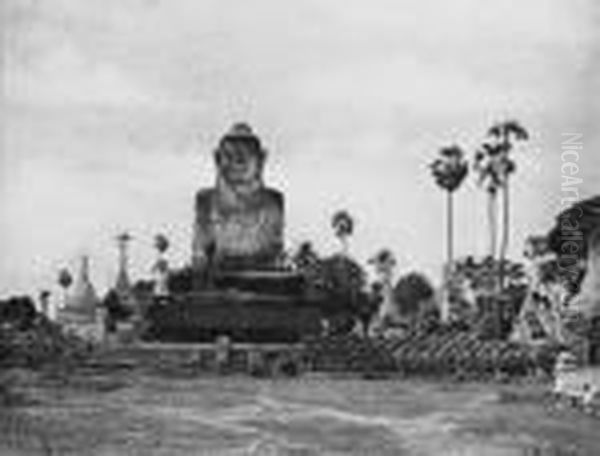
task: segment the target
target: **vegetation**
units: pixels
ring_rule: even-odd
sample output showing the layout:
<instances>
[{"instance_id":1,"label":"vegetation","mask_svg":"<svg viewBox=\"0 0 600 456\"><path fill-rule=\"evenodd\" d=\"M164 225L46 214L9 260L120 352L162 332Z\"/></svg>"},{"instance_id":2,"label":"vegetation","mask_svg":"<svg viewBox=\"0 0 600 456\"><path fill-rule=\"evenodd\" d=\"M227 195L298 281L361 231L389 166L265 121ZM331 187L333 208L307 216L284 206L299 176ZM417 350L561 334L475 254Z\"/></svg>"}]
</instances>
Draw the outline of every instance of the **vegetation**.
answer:
<instances>
[{"instance_id":1,"label":"vegetation","mask_svg":"<svg viewBox=\"0 0 600 456\"><path fill-rule=\"evenodd\" d=\"M578 291L586 271L584 261L588 255L588 247L593 234L600 226L600 195L576 203L561 212L556 216L554 225L549 232L547 236L549 249L556 254L560 260L560 264L555 260L547 267L551 269L557 269L560 276L560 280L564 283L567 290L572 296ZM568 237L569 245L574 245L573 250L577 253L573 255L564 255L562 249L564 237Z\"/></svg>"},{"instance_id":2,"label":"vegetation","mask_svg":"<svg viewBox=\"0 0 600 456\"><path fill-rule=\"evenodd\" d=\"M505 375L511 377L531 374L535 370L536 360L532 351L522 345L500 340L485 340L480 338L476 332L463 330L453 326L437 327L435 331L427 330L417 330L403 340L398 341L392 349L394 358L400 370L407 374L422 375L453 375L459 378L485 379Z\"/></svg>"},{"instance_id":3,"label":"vegetation","mask_svg":"<svg viewBox=\"0 0 600 456\"><path fill-rule=\"evenodd\" d=\"M322 272L322 260L314 248L311 242L308 241L301 243L296 252L292 256L292 262L294 269L302 274L309 286L316 287L319 285Z\"/></svg>"},{"instance_id":4,"label":"vegetation","mask_svg":"<svg viewBox=\"0 0 600 456\"><path fill-rule=\"evenodd\" d=\"M64 333L58 325L50 321L45 315L37 313L32 299L28 296L18 296L9 298L0 302L0 366L6 367L15 366L22 366L34 368L50 362L76 357L87 351L87 347L80 339Z\"/></svg>"},{"instance_id":5,"label":"vegetation","mask_svg":"<svg viewBox=\"0 0 600 456\"><path fill-rule=\"evenodd\" d=\"M396 284L394 288L394 299L399 309L401 315L410 317L421 314L424 310L424 304L429 301L434 297L434 290L429 280L423 274L416 272L411 272L401 277Z\"/></svg>"},{"instance_id":6,"label":"vegetation","mask_svg":"<svg viewBox=\"0 0 600 456\"><path fill-rule=\"evenodd\" d=\"M383 301L383 285L379 282L376 281L371 284L370 289L368 293L361 293L358 298L357 304L354 313L360 325L362 336L366 338L369 334L369 329L374 316L376 315Z\"/></svg>"},{"instance_id":7,"label":"vegetation","mask_svg":"<svg viewBox=\"0 0 600 456\"><path fill-rule=\"evenodd\" d=\"M102 301L102 305L106 310L107 314L106 316L107 330L111 332L115 331L117 322L127 320L132 314L132 309L123 304L118 294L114 289L110 289L107 293Z\"/></svg>"},{"instance_id":8,"label":"vegetation","mask_svg":"<svg viewBox=\"0 0 600 456\"><path fill-rule=\"evenodd\" d=\"M324 301L328 303L324 311L331 324L330 331L337 333L346 333L353 329L357 321L361 326L366 335L368 325L380 302L380 289L375 295L372 289L370 293L365 292L367 286L366 273L359 263L344 254L336 254L322 259L315 250L310 242L303 242L292 257L295 269L304 276L309 293L321 294Z\"/></svg>"},{"instance_id":9,"label":"vegetation","mask_svg":"<svg viewBox=\"0 0 600 456\"><path fill-rule=\"evenodd\" d=\"M194 271L191 265L187 265L178 269L174 269L169 271L168 280L168 288L172 294L176 294L189 292L193 290Z\"/></svg>"},{"instance_id":10,"label":"vegetation","mask_svg":"<svg viewBox=\"0 0 600 456\"><path fill-rule=\"evenodd\" d=\"M464 151L458 146L454 145L440 149L440 157L433 161L430 167L434 178L437 185L446 192L447 198L447 218L446 222L447 234L447 268L451 267L453 263L453 249L454 243L453 226L454 220L453 197L454 193L460 186L468 174L468 163L464 157ZM448 321L448 304L447 299L444 299L442 310L442 321ZM448 271L446 271L446 281Z\"/></svg>"},{"instance_id":11,"label":"vegetation","mask_svg":"<svg viewBox=\"0 0 600 456\"><path fill-rule=\"evenodd\" d=\"M168 238L163 234L157 234L154 239L154 245L157 250L161 255L165 253L168 249L170 244Z\"/></svg>"},{"instance_id":12,"label":"vegetation","mask_svg":"<svg viewBox=\"0 0 600 456\"><path fill-rule=\"evenodd\" d=\"M38 315L32 298L28 296L14 296L4 300L0 300L0 322L3 327L7 327L14 328L18 330L28 330L33 326Z\"/></svg>"},{"instance_id":13,"label":"vegetation","mask_svg":"<svg viewBox=\"0 0 600 456\"><path fill-rule=\"evenodd\" d=\"M333 215L331 224L334 231L335 235L340 241L342 248L341 254L347 257L349 250L348 240L353 233L355 224L354 219L347 210L340 210Z\"/></svg>"},{"instance_id":14,"label":"vegetation","mask_svg":"<svg viewBox=\"0 0 600 456\"><path fill-rule=\"evenodd\" d=\"M488 131L489 142L485 142L475 156L475 170L479 177L479 182L485 189L488 195L488 220L490 232L490 256L496 259L498 225L497 214L498 210L497 203L497 196L501 192L503 204L502 235L499 253L500 269L497 284L502 291L504 287L504 272L503 267L509 243L510 233L510 194L509 189L510 177L516 170L516 165L510 155L515 146L515 142L527 140L529 136L528 132L517 121L511 120L493 125Z\"/></svg>"},{"instance_id":15,"label":"vegetation","mask_svg":"<svg viewBox=\"0 0 600 456\"><path fill-rule=\"evenodd\" d=\"M67 268L62 268L58 274L58 282L59 286L63 289L64 299L64 303L66 303L67 297L67 293L69 288L73 282L73 278L70 272Z\"/></svg>"},{"instance_id":16,"label":"vegetation","mask_svg":"<svg viewBox=\"0 0 600 456\"><path fill-rule=\"evenodd\" d=\"M360 337L354 334L332 335L307 342L306 357L310 366L313 370L331 372L349 372L362 373L368 377L386 373L397 369L391 353L380 341Z\"/></svg>"},{"instance_id":17,"label":"vegetation","mask_svg":"<svg viewBox=\"0 0 600 456\"><path fill-rule=\"evenodd\" d=\"M352 313L356 307L362 293L366 285L366 274L362 267L355 261L343 255L333 255L322 260L321 265L321 275L318 284L319 289L326 293L330 302L332 303L331 310L335 313Z\"/></svg>"},{"instance_id":18,"label":"vegetation","mask_svg":"<svg viewBox=\"0 0 600 456\"><path fill-rule=\"evenodd\" d=\"M381 291L386 292L392 289L393 272L396 265L396 260L391 250L383 248L377 254L370 259L369 263L374 266L375 272L381 285Z\"/></svg>"}]
</instances>

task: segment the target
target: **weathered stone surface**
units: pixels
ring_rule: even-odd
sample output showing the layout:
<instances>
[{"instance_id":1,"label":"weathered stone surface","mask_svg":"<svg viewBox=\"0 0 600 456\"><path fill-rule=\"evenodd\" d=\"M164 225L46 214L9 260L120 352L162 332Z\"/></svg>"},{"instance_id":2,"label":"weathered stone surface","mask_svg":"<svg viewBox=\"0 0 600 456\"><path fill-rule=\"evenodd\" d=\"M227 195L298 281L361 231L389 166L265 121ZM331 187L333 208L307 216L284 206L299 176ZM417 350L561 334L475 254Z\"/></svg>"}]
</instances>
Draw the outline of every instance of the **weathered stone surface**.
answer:
<instances>
[{"instance_id":1,"label":"weathered stone surface","mask_svg":"<svg viewBox=\"0 0 600 456\"><path fill-rule=\"evenodd\" d=\"M212 188L202 189L196 194L193 249L193 263L196 268L215 266L221 269L262 269L274 265L283 248L284 210L284 196L278 191L264 186L262 177L265 155L259 140L246 124L236 124L222 139L215 153L215 160L218 174L216 185Z\"/></svg>"},{"instance_id":2,"label":"weathered stone surface","mask_svg":"<svg viewBox=\"0 0 600 456\"><path fill-rule=\"evenodd\" d=\"M89 275L89 259L85 255L81 260L80 268L71 292L67 297L64 308L59 310L59 320L64 321L93 322L96 317L96 311L99 304L99 300Z\"/></svg>"}]
</instances>

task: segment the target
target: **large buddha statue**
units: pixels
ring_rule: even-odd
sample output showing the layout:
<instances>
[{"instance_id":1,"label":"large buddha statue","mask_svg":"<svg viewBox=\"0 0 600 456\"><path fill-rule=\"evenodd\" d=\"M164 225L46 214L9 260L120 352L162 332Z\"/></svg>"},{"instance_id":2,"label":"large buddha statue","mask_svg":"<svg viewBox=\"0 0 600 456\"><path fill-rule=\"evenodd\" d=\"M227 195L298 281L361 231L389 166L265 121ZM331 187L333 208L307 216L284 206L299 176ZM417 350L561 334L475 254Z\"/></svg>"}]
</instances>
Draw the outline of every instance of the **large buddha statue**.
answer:
<instances>
[{"instance_id":1,"label":"large buddha statue","mask_svg":"<svg viewBox=\"0 0 600 456\"><path fill-rule=\"evenodd\" d=\"M260 140L247 124L237 123L221 139L214 153L217 174L216 185L211 188L198 190L195 202L195 217L193 233L192 262L196 269L243 270L272 269L281 253L283 248L284 214L284 199L281 193L264 185L262 177L266 154Z\"/></svg>"}]
</instances>

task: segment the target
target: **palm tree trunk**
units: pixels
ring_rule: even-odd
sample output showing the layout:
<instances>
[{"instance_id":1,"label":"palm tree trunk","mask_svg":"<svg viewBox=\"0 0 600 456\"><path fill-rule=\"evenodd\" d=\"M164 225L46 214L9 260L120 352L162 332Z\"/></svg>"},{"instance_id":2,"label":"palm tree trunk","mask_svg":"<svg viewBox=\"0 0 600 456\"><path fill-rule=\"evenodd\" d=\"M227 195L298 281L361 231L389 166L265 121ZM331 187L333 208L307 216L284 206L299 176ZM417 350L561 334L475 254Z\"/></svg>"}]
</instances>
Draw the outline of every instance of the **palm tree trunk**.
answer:
<instances>
[{"instance_id":1,"label":"palm tree trunk","mask_svg":"<svg viewBox=\"0 0 600 456\"><path fill-rule=\"evenodd\" d=\"M453 229L453 194L449 190L447 193L447 218L446 222L447 236L446 242L447 252L447 259L444 277L444 298L442 303L441 318L443 322L447 322L449 318L450 304L449 299L450 301L449 290L453 264L453 244L454 240Z\"/></svg>"},{"instance_id":2,"label":"palm tree trunk","mask_svg":"<svg viewBox=\"0 0 600 456\"><path fill-rule=\"evenodd\" d=\"M347 236L342 236L341 238L342 254L344 257L348 257L349 249L349 244Z\"/></svg>"},{"instance_id":3,"label":"palm tree trunk","mask_svg":"<svg viewBox=\"0 0 600 456\"><path fill-rule=\"evenodd\" d=\"M396 316L393 299L393 291L392 282L390 274L384 273L380 278L382 285L382 294L383 300L381 304L380 309L382 310L380 315L382 320L385 319L390 319L394 320Z\"/></svg>"},{"instance_id":4,"label":"palm tree trunk","mask_svg":"<svg viewBox=\"0 0 600 456\"><path fill-rule=\"evenodd\" d=\"M504 290L505 274L504 261L506 257L510 238L510 216L509 209L510 207L508 177L503 188L503 208L502 239L500 249L499 285L501 290Z\"/></svg>"},{"instance_id":5,"label":"palm tree trunk","mask_svg":"<svg viewBox=\"0 0 600 456\"><path fill-rule=\"evenodd\" d=\"M453 221L454 216L453 199L453 192L447 192L447 261L450 269L452 267L454 256L453 250L454 246Z\"/></svg>"},{"instance_id":6,"label":"palm tree trunk","mask_svg":"<svg viewBox=\"0 0 600 456\"><path fill-rule=\"evenodd\" d=\"M489 255L494 259L496 255L497 237L497 199L495 194L489 192L488 203L488 219L490 239L489 251Z\"/></svg>"},{"instance_id":7,"label":"palm tree trunk","mask_svg":"<svg viewBox=\"0 0 600 456\"><path fill-rule=\"evenodd\" d=\"M61 308L63 309L67 307L68 297L68 287L63 287L63 297L62 304Z\"/></svg>"},{"instance_id":8,"label":"palm tree trunk","mask_svg":"<svg viewBox=\"0 0 600 456\"><path fill-rule=\"evenodd\" d=\"M488 219L490 238L489 254L492 260L492 264L494 264L496 258L498 230L497 215L497 193L491 193L490 191L488 199ZM492 282L488 285L491 289L487 290L491 292L496 290L499 283L492 272L491 278Z\"/></svg>"}]
</instances>

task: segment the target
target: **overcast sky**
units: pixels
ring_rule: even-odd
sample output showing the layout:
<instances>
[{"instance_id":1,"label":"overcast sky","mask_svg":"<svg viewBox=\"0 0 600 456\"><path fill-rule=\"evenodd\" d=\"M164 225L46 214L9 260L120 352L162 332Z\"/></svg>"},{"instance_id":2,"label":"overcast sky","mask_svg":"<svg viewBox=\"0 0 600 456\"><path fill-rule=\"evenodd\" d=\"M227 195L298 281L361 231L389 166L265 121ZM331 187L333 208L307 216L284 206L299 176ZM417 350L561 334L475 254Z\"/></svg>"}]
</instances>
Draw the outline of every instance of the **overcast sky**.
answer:
<instances>
[{"instance_id":1,"label":"overcast sky","mask_svg":"<svg viewBox=\"0 0 600 456\"><path fill-rule=\"evenodd\" d=\"M582 132L581 196L599 193L600 141L593 126L598 123L599 89L594 59L598 57L597 13L593 0L529 0L518 2L485 2L474 0L339 0L280 1L276 0L4 0L4 103L2 155L0 294L53 288L58 267L74 267L79 254L90 254L93 280L101 291L115 278L116 258L115 235L127 228L132 234L132 276L147 276L153 256L152 235L161 231L172 239L171 262L177 266L189 259L193 195L198 188L213 185L212 150L221 134L235 121L249 121L270 151L266 174L267 184L284 190L287 198L287 245L291 248L308 238L325 254L337 248L328 223L334 210L345 207L358 219L351 250L361 262L381 247L390 247L398 257L398 273L419 269L437 278L444 254L444 195L434 185L426 166L440 147L458 142L471 154L493 121L517 117L531 132L532 140L515 151L518 169L513 188L513 256L519 257L525 235L546 232L560 207L561 189L560 145L562 132ZM456 196L457 253L486 253L485 197L471 178Z\"/></svg>"}]
</instances>

